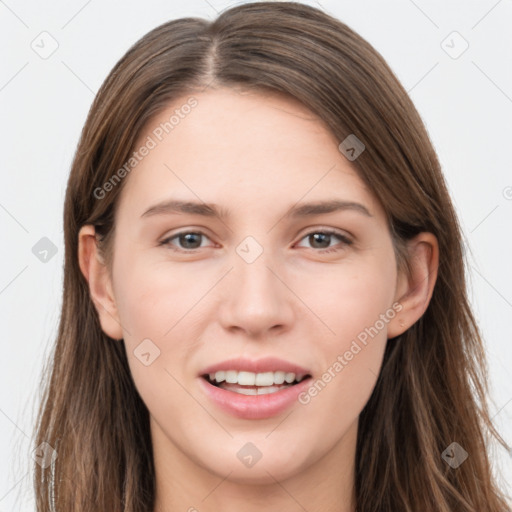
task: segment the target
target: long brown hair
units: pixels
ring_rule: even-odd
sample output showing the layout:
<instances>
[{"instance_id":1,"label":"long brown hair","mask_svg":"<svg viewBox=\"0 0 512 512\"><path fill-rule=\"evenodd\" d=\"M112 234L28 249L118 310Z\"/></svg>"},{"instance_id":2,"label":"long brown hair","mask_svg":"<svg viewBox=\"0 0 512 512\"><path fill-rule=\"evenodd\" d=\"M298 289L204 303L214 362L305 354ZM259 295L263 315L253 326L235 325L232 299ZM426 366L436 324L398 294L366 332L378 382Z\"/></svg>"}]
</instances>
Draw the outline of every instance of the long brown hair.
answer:
<instances>
[{"instance_id":1,"label":"long brown hair","mask_svg":"<svg viewBox=\"0 0 512 512\"><path fill-rule=\"evenodd\" d=\"M371 398L360 415L356 460L357 512L437 511L442 512L505 512L509 507L494 480L488 452L488 442L497 440L509 449L492 425L487 404L487 369L481 337L470 308L465 283L466 264L460 227L433 146L410 98L380 54L372 46L343 23L318 9L292 2L261 2L237 6L224 12L214 21L195 18L176 19L153 29L129 49L113 69L96 95L81 135L67 185L64 215L65 259L62 310L56 345L41 378L44 394L39 411L35 447L47 442L57 455L47 467L34 464L37 512L152 512L154 504L154 473L148 411L133 384L122 340L112 340L102 330L87 284L78 264L78 230L87 223L96 226L107 262L111 264L115 207L127 176L99 199L97 192L129 159L137 139L147 122L176 98L208 87L238 87L259 91L277 91L295 97L325 121L339 142L352 133L365 144L365 151L352 163L358 174L384 206L400 266L407 269L404 242L421 231L433 232L439 241L440 266L431 302L421 319L387 345L383 365ZM457 469L446 463L441 454L454 441L470 455Z\"/></svg>"}]
</instances>

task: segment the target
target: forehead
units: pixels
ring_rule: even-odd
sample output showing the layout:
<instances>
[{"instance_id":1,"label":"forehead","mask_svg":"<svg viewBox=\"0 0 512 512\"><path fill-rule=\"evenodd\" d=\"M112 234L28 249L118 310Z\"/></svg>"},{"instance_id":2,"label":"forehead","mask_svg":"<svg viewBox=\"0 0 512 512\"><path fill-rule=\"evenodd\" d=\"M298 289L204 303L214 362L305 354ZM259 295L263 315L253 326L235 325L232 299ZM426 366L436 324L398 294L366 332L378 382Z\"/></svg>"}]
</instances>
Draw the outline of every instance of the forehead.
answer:
<instances>
[{"instance_id":1,"label":"forehead","mask_svg":"<svg viewBox=\"0 0 512 512\"><path fill-rule=\"evenodd\" d=\"M323 121L297 100L281 93L245 92L229 89L218 89L179 97L146 124L134 148L151 147L129 173L121 198L120 210L127 205L140 216L148 204L171 198L196 200L266 209L273 204L289 204L299 201L303 197L313 201L338 192L337 197L365 200L373 209L377 207L374 199L350 163L338 149L339 143Z\"/></svg>"}]
</instances>

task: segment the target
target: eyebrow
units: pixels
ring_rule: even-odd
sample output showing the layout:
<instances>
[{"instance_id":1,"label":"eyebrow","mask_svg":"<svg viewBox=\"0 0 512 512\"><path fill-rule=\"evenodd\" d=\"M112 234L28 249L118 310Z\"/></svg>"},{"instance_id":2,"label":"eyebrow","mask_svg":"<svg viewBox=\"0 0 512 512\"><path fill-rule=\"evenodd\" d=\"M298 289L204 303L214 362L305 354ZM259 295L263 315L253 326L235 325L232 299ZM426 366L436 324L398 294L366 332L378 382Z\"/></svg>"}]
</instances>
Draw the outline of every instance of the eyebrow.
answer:
<instances>
[{"instance_id":1,"label":"eyebrow","mask_svg":"<svg viewBox=\"0 0 512 512\"><path fill-rule=\"evenodd\" d=\"M165 214L192 214L221 219L227 219L230 215L230 210L225 208L220 208L216 205L191 201L183 201L170 199L164 201L152 206L141 215L141 218ZM354 211L369 217L374 217L365 206L356 202L337 199L321 201L300 204L291 208L285 213L284 217L299 218L331 213L339 211Z\"/></svg>"}]
</instances>

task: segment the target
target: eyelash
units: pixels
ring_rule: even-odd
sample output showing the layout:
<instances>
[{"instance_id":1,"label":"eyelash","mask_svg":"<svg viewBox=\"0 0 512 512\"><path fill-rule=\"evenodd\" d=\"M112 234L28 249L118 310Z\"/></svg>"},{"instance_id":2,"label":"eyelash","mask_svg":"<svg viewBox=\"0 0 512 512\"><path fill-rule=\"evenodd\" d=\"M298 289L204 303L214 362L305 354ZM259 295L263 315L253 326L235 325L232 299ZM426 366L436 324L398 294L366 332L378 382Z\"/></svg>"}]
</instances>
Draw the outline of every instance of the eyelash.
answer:
<instances>
[{"instance_id":1,"label":"eyelash","mask_svg":"<svg viewBox=\"0 0 512 512\"><path fill-rule=\"evenodd\" d=\"M200 235L209 238L206 234L200 231L182 231L171 236L163 240L159 243L159 246L166 246L174 251L189 254L193 254L201 248L191 249L181 249L171 246L170 242L174 239L187 234L191 234ZM339 231L331 229L320 229L318 230L314 230L307 233L300 239L300 241L309 236L315 234L320 234L338 237L344 245L349 246L353 243L349 238ZM329 248L316 250L313 248L314 251L321 254L336 252L342 249L337 249Z\"/></svg>"}]
</instances>

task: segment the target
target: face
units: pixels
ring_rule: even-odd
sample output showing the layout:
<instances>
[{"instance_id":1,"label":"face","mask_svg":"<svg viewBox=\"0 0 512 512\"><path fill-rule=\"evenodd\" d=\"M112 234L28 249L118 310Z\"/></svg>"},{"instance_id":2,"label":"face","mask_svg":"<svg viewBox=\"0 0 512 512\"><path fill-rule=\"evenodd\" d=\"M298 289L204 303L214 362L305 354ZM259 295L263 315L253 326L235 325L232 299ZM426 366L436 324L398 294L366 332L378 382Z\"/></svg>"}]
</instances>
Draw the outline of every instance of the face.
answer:
<instances>
[{"instance_id":1,"label":"face","mask_svg":"<svg viewBox=\"0 0 512 512\"><path fill-rule=\"evenodd\" d=\"M279 480L295 475L325 458L354 446L358 417L370 396L381 365L391 319L396 316L397 273L394 252L383 209L338 148L339 143L320 120L298 102L283 96L220 89L194 95L197 102L168 133L157 131L189 98L184 95L148 125L135 147L147 144L150 138L156 143L128 174L116 215L112 289L134 382L149 411L156 458L175 457L223 478L231 471L231 480L267 482L270 474ZM169 201L192 202L203 208L183 210L164 206ZM234 381L219 388L204 379L207 373ZM283 371L297 378L306 377L298 384L279 386ZM339 201L337 209L301 208L307 204ZM259 373L259 388L245 384ZM248 387L263 394L246 395ZM223 215L204 215L215 210Z\"/></svg>"}]
</instances>

